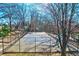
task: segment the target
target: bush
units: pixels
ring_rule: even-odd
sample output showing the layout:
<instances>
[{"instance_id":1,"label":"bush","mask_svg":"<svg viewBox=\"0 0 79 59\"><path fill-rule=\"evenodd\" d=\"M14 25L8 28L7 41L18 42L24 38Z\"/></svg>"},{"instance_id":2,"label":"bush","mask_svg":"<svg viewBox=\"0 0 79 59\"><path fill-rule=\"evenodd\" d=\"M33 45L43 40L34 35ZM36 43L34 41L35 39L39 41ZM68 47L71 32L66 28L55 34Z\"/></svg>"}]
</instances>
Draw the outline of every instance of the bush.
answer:
<instances>
[{"instance_id":1,"label":"bush","mask_svg":"<svg viewBox=\"0 0 79 59\"><path fill-rule=\"evenodd\" d=\"M26 26L25 31L29 32L30 30L28 26L27 28Z\"/></svg>"},{"instance_id":2,"label":"bush","mask_svg":"<svg viewBox=\"0 0 79 59\"><path fill-rule=\"evenodd\" d=\"M7 25L3 24L2 27L2 29L0 31L0 37L4 37L7 36L10 31L10 29Z\"/></svg>"}]
</instances>

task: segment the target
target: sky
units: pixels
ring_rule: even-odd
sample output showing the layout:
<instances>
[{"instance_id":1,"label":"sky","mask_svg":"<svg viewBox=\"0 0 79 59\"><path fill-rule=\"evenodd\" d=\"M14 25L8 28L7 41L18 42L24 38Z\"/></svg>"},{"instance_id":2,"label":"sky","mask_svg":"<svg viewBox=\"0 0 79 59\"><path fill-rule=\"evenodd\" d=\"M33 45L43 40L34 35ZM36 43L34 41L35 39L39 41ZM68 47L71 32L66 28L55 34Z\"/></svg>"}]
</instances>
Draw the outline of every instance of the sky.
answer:
<instances>
[{"instance_id":1,"label":"sky","mask_svg":"<svg viewBox=\"0 0 79 59\"><path fill-rule=\"evenodd\" d=\"M39 3L25 3L27 11L26 21L27 19L27 21L30 20L30 14L31 12L30 11L34 12L35 10L35 13L38 13L40 17L44 18L45 16L45 18L50 20L51 18L50 12L44 7L47 6L47 3L41 3L43 4ZM5 23L10 22L8 20L10 19L7 18L0 18L0 23ZM78 17L79 18L75 13L75 18L74 16L75 20L77 20L78 23L79 21ZM0 17L4 15L3 12L0 11ZM79 11L79 9L79 8L76 8L78 9L77 11L77 15ZM12 22L17 22L15 20ZM1 3L0 6L1 8ZM79 5L77 6L79 7ZM4 4L5 4L5 3L4 2ZM5 21L5 19L6 19L6 20Z\"/></svg>"},{"instance_id":2,"label":"sky","mask_svg":"<svg viewBox=\"0 0 79 59\"><path fill-rule=\"evenodd\" d=\"M47 13L49 13L43 6L45 6L46 5L46 3L45 4L43 3L43 4L40 4L40 3L37 4L37 3L26 3L25 5L26 5L26 8L27 8L27 16L26 19L30 19L29 15L30 16L30 14L31 12L30 12L30 9L31 11L34 11L39 14L40 17L45 17L47 15ZM8 18L2 18L0 19L0 23L6 23L6 22L9 22L7 20L4 20ZM3 16L3 12L0 11L0 17ZM51 18L51 16L48 14L48 18ZM35 10L36 10L36 11Z\"/></svg>"}]
</instances>

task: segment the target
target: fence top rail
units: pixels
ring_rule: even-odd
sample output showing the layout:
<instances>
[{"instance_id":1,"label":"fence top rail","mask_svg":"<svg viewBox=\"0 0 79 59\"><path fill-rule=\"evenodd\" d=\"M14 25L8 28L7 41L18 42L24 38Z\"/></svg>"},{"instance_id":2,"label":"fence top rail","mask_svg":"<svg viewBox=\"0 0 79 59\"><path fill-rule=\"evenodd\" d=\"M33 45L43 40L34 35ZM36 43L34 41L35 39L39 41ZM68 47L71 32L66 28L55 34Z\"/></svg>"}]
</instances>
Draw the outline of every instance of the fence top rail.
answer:
<instances>
[{"instance_id":1,"label":"fence top rail","mask_svg":"<svg viewBox=\"0 0 79 59\"><path fill-rule=\"evenodd\" d=\"M23 37L26 38L53 38L51 37L45 37L36 36L32 37Z\"/></svg>"}]
</instances>

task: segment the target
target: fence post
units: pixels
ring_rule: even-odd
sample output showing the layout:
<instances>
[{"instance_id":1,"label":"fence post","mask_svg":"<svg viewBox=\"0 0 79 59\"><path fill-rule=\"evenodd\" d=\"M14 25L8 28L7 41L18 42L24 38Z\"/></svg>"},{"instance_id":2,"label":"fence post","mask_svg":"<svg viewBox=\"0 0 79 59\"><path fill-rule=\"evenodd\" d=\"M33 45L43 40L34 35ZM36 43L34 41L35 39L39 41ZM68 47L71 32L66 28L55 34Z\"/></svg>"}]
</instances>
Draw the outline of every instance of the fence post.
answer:
<instances>
[{"instance_id":1,"label":"fence post","mask_svg":"<svg viewBox=\"0 0 79 59\"><path fill-rule=\"evenodd\" d=\"M2 39L2 54L4 54L4 45L3 36Z\"/></svg>"},{"instance_id":2,"label":"fence post","mask_svg":"<svg viewBox=\"0 0 79 59\"><path fill-rule=\"evenodd\" d=\"M11 41L11 30L10 32L10 43Z\"/></svg>"},{"instance_id":3,"label":"fence post","mask_svg":"<svg viewBox=\"0 0 79 59\"><path fill-rule=\"evenodd\" d=\"M19 40L19 53L20 51L20 38ZM18 39L20 36L20 32L18 35Z\"/></svg>"},{"instance_id":4,"label":"fence post","mask_svg":"<svg viewBox=\"0 0 79 59\"><path fill-rule=\"evenodd\" d=\"M35 54L36 52L36 36L35 38Z\"/></svg>"},{"instance_id":5,"label":"fence post","mask_svg":"<svg viewBox=\"0 0 79 59\"><path fill-rule=\"evenodd\" d=\"M51 47L52 49L51 42L51 37L50 40L50 56L51 54L51 50L52 52Z\"/></svg>"}]
</instances>

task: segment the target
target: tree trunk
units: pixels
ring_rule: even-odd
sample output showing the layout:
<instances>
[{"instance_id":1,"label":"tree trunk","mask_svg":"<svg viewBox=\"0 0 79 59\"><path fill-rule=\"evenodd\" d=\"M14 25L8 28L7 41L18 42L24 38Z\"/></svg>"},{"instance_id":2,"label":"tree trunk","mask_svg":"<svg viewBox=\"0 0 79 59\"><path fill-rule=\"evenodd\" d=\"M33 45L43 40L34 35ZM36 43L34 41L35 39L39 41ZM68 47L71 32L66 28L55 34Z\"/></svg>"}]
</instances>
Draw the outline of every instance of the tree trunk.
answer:
<instances>
[{"instance_id":1,"label":"tree trunk","mask_svg":"<svg viewBox=\"0 0 79 59\"><path fill-rule=\"evenodd\" d=\"M64 47L63 47L61 52L61 56L66 56L66 51Z\"/></svg>"}]
</instances>

